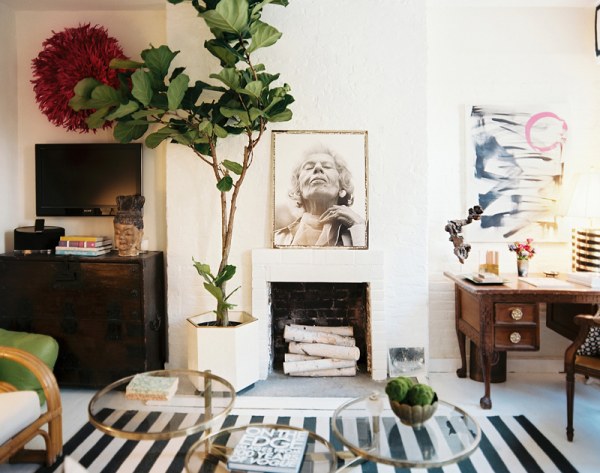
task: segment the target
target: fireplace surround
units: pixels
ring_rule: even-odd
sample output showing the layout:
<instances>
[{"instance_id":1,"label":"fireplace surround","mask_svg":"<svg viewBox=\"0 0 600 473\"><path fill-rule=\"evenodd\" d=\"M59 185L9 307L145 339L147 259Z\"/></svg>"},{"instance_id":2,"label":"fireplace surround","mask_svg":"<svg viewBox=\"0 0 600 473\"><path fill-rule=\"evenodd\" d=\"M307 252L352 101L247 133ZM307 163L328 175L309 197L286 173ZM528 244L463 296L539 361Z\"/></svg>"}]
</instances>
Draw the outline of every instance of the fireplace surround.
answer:
<instances>
[{"instance_id":1,"label":"fireplace surround","mask_svg":"<svg viewBox=\"0 0 600 473\"><path fill-rule=\"evenodd\" d=\"M387 343L385 327L384 306L383 252L370 250L331 249L258 249L252 251L252 315L259 319L260 327L260 379L266 379L269 373L272 346L271 329L270 286L272 282L306 282L367 283L369 288L369 321L371 376L373 380L382 380L387 378Z\"/></svg>"}]
</instances>

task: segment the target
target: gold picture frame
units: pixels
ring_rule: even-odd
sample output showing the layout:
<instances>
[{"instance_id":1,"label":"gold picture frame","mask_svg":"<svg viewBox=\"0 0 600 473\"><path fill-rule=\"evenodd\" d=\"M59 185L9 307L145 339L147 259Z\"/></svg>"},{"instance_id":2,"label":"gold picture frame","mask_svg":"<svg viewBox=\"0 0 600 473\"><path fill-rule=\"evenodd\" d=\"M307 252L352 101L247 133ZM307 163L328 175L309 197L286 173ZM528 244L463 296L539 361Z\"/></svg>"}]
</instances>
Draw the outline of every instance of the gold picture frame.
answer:
<instances>
[{"instance_id":1,"label":"gold picture frame","mask_svg":"<svg viewBox=\"0 0 600 473\"><path fill-rule=\"evenodd\" d=\"M368 131L358 131L274 130L272 134L273 200L273 225L272 240L274 248L339 248L368 249Z\"/></svg>"}]
</instances>

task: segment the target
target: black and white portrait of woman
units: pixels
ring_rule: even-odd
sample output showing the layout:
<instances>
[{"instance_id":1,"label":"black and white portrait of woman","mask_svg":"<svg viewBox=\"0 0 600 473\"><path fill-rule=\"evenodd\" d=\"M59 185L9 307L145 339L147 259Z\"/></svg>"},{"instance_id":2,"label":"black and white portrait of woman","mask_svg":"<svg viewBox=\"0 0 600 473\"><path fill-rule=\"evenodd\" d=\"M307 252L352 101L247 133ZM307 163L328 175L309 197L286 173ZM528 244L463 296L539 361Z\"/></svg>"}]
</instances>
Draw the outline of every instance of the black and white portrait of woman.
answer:
<instances>
[{"instance_id":1,"label":"black and white portrait of woman","mask_svg":"<svg viewBox=\"0 0 600 473\"><path fill-rule=\"evenodd\" d=\"M274 247L332 247L367 248L368 235L367 224L367 132L358 132L273 131L273 160L275 185L274 198L274 226L273 241Z\"/></svg>"}]
</instances>

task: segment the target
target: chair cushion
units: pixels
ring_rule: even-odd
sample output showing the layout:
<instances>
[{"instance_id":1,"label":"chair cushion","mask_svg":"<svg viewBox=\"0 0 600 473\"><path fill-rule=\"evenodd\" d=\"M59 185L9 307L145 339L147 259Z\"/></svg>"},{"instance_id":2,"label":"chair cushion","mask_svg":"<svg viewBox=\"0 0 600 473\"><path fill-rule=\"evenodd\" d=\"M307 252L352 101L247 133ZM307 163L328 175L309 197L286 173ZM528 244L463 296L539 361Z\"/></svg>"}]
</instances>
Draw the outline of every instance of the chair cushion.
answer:
<instances>
[{"instance_id":1,"label":"chair cushion","mask_svg":"<svg viewBox=\"0 0 600 473\"><path fill-rule=\"evenodd\" d=\"M577 355L594 356L600 354L600 327L591 327L586 338L584 342L577 351Z\"/></svg>"},{"instance_id":2,"label":"chair cushion","mask_svg":"<svg viewBox=\"0 0 600 473\"><path fill-rule=\"evenodd\" d=\"M12 392L0 393L0 446L8 440L36 420L41 414L41 410L38 396L35 391L18 391Z\"/></svg>"},{"instance_id":3,"label":"chair cushion","mask_svg":"<svg viewBox=\"0 0 600 473\"><path fill-rule=\"evenodd\" d=\"M0 345L18 348L28 352L38 357L52 370L54 366L58 355L58 344L55 339L47 335L22 332L18 332L0 329ZM45 397L40 384L35 376L25 367L11 360L0 360L0 380L7 382L11 384L20 390L33 390L38 393L40 405L45 402Z\"/></svg>"}]
</instances>

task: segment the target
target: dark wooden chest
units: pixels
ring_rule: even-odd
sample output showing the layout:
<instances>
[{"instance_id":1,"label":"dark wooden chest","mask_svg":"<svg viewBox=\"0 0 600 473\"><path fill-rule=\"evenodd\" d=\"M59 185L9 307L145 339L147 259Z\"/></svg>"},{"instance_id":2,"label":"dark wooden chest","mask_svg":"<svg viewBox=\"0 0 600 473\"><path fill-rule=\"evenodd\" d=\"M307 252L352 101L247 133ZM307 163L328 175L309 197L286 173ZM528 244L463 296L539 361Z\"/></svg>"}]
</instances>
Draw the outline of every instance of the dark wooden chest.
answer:
<instances>
[{"instance_id":1,"label":"dark wooden chest","mask_svg":"<svg viewBox=\"0 0 600 473\"><path fill-rule=\"evenodd\" d=\"M162 252L150 252L134 257L119 257L114 253L97 257L41 255L16 256L10 253L0 255L0 328L46 334L54 337L59 342L59 355L54 371L60 386L87 387L101 387L125 376L149 370L163 369L166 358L166 324L164 262Z\"/></svg>"}]
</instances>

